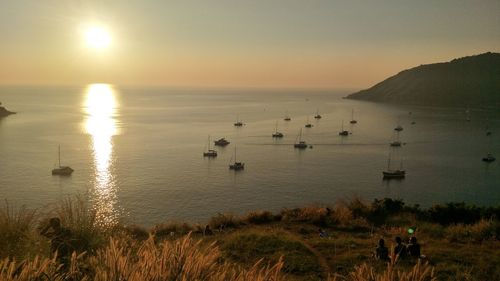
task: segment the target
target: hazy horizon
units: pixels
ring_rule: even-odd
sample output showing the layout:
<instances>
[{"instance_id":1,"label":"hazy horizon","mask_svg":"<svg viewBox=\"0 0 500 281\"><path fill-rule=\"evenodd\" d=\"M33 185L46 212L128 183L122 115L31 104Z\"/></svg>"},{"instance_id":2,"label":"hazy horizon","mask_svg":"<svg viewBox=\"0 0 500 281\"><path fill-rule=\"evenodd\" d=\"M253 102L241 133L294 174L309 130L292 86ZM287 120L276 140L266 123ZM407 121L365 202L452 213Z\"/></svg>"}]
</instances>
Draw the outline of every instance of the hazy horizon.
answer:
<instances>
[{"instance_id":1,"label":"hazy horizon","mask_svg":"<svg viewBox=\"0 0 500 281\"><path fill-rule=\"evenodd\" d=\"M232 1L227 0L210 3L203 1L145 1L130 3L119 1L43 1L0 1L0 34L2 41L0 48L0 84L63 85L71 84L106 83L121 85L140 85L206 88L287 88L358 89L368 87L402 70L424 64L444 62L455 58L489 52L500 52L500 1L447 0L436 3L432 1L400 1L388 0L366 3L362 1ZM106 30L107 42L93 42L94 47L85 42L85 33L95 26Z\"/></svg>"}]
</instances>

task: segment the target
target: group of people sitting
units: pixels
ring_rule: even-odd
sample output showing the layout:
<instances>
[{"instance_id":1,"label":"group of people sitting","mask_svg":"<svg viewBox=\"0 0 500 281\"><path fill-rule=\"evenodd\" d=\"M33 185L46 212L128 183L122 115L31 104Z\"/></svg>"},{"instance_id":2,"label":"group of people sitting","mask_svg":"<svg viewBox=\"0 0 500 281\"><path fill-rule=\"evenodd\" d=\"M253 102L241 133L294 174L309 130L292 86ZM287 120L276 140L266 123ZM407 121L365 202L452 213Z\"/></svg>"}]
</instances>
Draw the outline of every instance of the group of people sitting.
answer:
<instances>
[{"instance_id":1,"label":"group of people sitting","mask_svg":"<svg viewBox=\"0 0 500 281\"><path fill-rule=\"evenodd\" d=\"M401 237L396 237L395 240L396 244L392 250L393 251L390 255L388 248L385 245L384 239L380 239L377 247L374 254L375 258L379 260L387 261L391 260L390 256L396 257L399 259L403 259L407 257L420 258L421 254L420 244L418 244L417 239L414 235L409 239L409 243L406 245L403 243Z\"/></svg>"}]
</instances>

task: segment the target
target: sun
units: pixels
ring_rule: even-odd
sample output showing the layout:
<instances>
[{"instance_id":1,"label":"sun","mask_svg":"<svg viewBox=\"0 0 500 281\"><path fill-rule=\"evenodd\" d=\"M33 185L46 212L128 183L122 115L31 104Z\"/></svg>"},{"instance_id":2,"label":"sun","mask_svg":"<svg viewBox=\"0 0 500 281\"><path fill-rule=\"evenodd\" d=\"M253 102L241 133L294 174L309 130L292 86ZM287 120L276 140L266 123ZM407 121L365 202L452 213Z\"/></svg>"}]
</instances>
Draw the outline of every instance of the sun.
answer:
<instances>
[{"instance_id":1,"label":"sun","mask_svg":"<svg viewBox=\"0 0 500 281\"><path fill-rule=\"evenodd\" d=\"M111 38L108 32L105 28L97 26L92 26L87 29L85 33L85 37L87 45L88 46L95 49L103 49L108 48L111 42Z\"/></svg>"}]
</instances>

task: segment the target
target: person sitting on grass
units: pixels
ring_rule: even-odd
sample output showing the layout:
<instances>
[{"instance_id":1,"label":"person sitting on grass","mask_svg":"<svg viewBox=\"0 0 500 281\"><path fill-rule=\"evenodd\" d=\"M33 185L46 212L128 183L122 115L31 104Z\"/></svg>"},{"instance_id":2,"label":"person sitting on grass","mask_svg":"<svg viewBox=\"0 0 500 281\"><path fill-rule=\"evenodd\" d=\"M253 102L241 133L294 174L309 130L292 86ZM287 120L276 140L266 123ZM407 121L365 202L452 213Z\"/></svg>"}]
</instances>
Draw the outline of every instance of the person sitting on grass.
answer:
<instances>
[{"instance_id":1,"label":"person sitting on grass","mask_svg":"<svg viewBox=\"0 0 500 281\"><path fill-rule=\"evenodd\" d=\"M409 243L407 247L407 252L409 256L416 258L420 258L421 254L420 244L418 244L417 239L415 236L412 236L409 241Z\"/></svg>"},{"instance_id":2,"label":"person sitting on grass","mask_svg":"<svg viewBox=\"0 0 500 281\"><path fill-rule=\"evenodd\" d=\"M398 256L400 260L405 258L407 254L407 249L406 247L402 242L401 236L400 238L399 236L395 238L396 244L396 245L393 252L394 256Z\"/></svg>"},{"instance_id":3,"label":"person sitting on grass","mask_svg":"<svg viewBox=\"0 0 500 281\"><path fill-rule=\"evenodd\" d=\"M51 252L55 254L56 253L59 260L66 264L72 252L71 239L72 235L70 230L61 226L61 222L59 218L55 217L50 219L48 224L42 229L41 228L40 234L50 239L51 243Z\"/></svg>"},{"instance_id":4,"label":"person sitting on grass","mask_svg":"<svg viewBox=\"0 0 500 281\"><path fill-rule=\"evenodd\" d=\"M377 247L375 250L375 258L378 260L388 261L389 259L389 251L387 247L385 247L385 243L384 239L380 239Z\"/></svg>"}]
</instances>

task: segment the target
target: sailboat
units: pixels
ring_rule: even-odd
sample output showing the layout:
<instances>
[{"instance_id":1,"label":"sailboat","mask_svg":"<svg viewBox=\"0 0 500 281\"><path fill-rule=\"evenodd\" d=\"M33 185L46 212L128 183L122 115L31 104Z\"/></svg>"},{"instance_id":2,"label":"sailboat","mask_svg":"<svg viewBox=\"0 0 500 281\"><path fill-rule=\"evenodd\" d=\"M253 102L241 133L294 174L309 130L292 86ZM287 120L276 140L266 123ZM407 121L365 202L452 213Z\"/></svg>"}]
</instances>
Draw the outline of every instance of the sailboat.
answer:
<instances>
[{"instance_id":1,"label":"sailboat","mask_svg":"<svg viewBox=\"0 0 500 281\"><path fill-rule=\"evenodd\" d=\"M297 141L294 145L294 148L304 149L307 148L307 145L305 141L302 141L302 130L301 128L299 134L297 138L298 138L298 143Z\"/></svg>"},{"instance_id":2,"label":"sailboat","mask_svg":"<svg viewBox=\"0 0 500 281\"><path fill-rule=\"evenodd\" d=\"M391 141L390 146L395 147L400 147L402 144L400 140L400 133L398 130L396 133L396 138L392 143Z\"/></svg>"},{"instance_id":3,"label":"sailboat","mask_svg":"<svg viewBox=\"0 0 500 281\"><path fill-rule=\"evenodd\" d=\"M235 123L234 122L234 126L240 127L244 125L243 124L239 119L239 115L237 115L237 119Z\"/></svg>"},{"instance_id":4,"label":"sailboat","mask_svg":"<svg viewBox=\"0 0 500 281\"><path fill-rule=\"evenodd\" d=\"M342 119L342 124L341 131L339 133L340 136L348 136L349 134L350 133L346 130L344 130L344 126L342 125L344 125L344 121Z\"/></svg>"},{"instance_id":5,"label":"sailboat","mask_svg":"<svg viewBox=\"0 0 500 281\"><path fill-rule=\"evenodd\" d=\"M217 151L216 151L212 149L210 149L210 136L208 136L208 150L205 152L203 152L203 156L206 157L217 157Z\"/></svg>"},{"instance_id":6,"label":"sailboat","mask_svg":"<svg viewBox=\"0 0 500 281\"><path fill-rule=\"evenodd\" d=\"M243 170L244 168L244 163L240 162L237 162L236 159L236 146L235 148L234 157L235 161L231 164L229 165L229 169L231 170L240 171L238 170Z\"/></svg>"},{"instance_id":7,"label":"sailboat","mask_svg":"<svg viewBox=\"0 0 500 281\"><path fill-rule=\"evenodd\" d=\"M58 168L54 168L52 171L52 175L68 176L72 174L74 170L68 166L61 166L61 162L60 157L61 156L60 149L60 144L58 147Z\"/></svg>"},{"instance_id":8,"label":"sailboat","mask_svg":"<svg viewBox=\"0 0 500 281\"><path fill-rule=\"evenodd\" d=\"M278 123L278 121L276 121L275 131L272 135L273 138L280 138L284 137L283 133L277 131Z\"/></svg>"},{"instance_id":9,"label":"sailboat","mask_svg":"<svg viewBox=\"0 0 500 281\"><path fill-rule=\"evenodd\" d=\"M231 143L224 138L220 138L220 139L214 141L214 145L216 146L220 146L223 147L228 145L229 144Z\"/></svg>"},{"instance_id":10,"label":"sailboat","mask_svg":"<svg viewBox=\"0 0 500 281\"><path fill-rule=\"evenodd\" d=\"M284 121L291 121L291 119L289 115L288 116L288 111L287 109L284 119Z\"/></svg>"},{"instance_id":11,"label":"sailboat","mask_svg":"<svg viewBox=\"0 0 500 281\"><path fill-rule=\"evenodd\" d=\"M352 124L356 124L357 122L358 121L354 119L354 109L352 109L351 118L350 124L351 123Z\"/></svg>"},{"instance_id":12,"label":"sailboat","mask_svg":"<svg viewBox=\"0 0 500 281\"><path fill-rule=\"evenodd\" d=\"M406 172L407 171L403 170L402 164L402 160L401 162L400 169L392 170L391 167L391 154L389 154L388 162L388 166L386 171L383 171L383 178L386 179L400 179L405 178Z\"/></svg>"},{"instance_id":13,"label":"sailboat","mask_svg":"<svg viewBox=\"0 0 500 281\"><path fill-rule=\"evenodd\" d=\"M307 117L307 121L305 126L306 128L310 128L314 126L309 122L309 117Z\"/></svg>"},{"instance_id":14,"label":"sailboat","mask_svg":"<svg viewBox=\"0 0 500 281\"><path fill-rule=\"evenodd\" d=\"M316 119L321 119L322 117L319 113L319 109L317 109L316 114L314 117Z\"/></svg>"}]
</instances>

